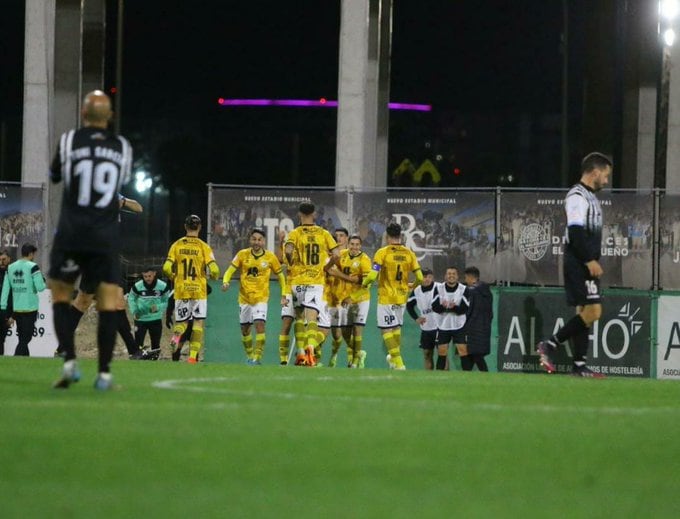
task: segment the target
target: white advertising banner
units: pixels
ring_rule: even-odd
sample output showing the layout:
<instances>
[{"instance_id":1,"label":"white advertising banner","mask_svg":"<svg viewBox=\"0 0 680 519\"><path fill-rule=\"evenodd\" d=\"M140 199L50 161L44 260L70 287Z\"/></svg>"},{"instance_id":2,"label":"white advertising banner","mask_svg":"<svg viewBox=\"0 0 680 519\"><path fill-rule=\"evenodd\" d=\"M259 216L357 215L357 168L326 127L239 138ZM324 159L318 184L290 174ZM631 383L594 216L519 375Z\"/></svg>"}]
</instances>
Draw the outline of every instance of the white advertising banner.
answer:
<instances>
[{"instance_id":1,"label":"white advertising banner","mask_svg":"<svg viewBox=\"0 0 680 519\"><path fill-rule=\"evenodd\" d=\"M657 349L657 378L672 379L680 379L680 296L660 296L658 302L657 337L658 344Z\"/></svg>"}]
</instances>

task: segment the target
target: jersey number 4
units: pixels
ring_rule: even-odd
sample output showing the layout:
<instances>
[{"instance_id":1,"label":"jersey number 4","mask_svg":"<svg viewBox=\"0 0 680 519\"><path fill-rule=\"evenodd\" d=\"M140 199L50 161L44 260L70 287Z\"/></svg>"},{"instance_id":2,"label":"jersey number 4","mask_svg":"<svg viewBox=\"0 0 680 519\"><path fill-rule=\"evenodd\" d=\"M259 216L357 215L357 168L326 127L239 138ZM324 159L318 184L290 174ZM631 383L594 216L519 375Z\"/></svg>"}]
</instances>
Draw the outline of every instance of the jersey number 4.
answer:
<instances>
[{"instance_id":1,"label":"jersey number 4","mask_svg":"<svg viewBox=\"0 0 680 519\"><path fill-rule=\"evenodd\" d=\"M99 162L95 166L92 160L80 160L74 168L74 174L78 180L78 205L84 207L90 207L93 191L101 196L95 203L93 207L102 208L108 207L118 190L119 171L117 165L108 161Z\"/></svg>"}]
</instances>

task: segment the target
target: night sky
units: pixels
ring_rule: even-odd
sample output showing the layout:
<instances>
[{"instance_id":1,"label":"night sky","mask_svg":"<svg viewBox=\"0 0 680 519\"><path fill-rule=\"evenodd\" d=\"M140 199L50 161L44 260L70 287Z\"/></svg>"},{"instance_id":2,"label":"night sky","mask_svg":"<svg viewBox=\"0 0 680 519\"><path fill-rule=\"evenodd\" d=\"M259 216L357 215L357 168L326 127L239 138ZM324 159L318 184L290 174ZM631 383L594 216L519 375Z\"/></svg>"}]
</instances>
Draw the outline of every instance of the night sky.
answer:
<instances>
[{"instance_id":1,"label":"night sky","mask_svg":"<svg viewBox=\"0 0 680 519\"><path fill-rule=\"evenodd\" d=\"M227 109L217 106L217 98L337 98L340 0L299 0L295 2L224 0L185 2L163 0L125 1L122 131L134 140L139 157L163 176L185 177L201 170L195 178L222 183L241 183L246 170L253 184L330 184L334 183L336 110ZM499 174L515 171L521 176L522 152L517 149L517 128L523 117L533 122L560 115L562 2L527 0L394 0L391 101L433 104L433 113L424 115L391 112L389 169L408 157L417 162L435 153L444 156L440 166L447 172L457 166L472 174L456 179L452 185L496 185ZM9 120L20 105L21 81L3 73L19 67L18 52L2 52L2 118ZM22 1L8 0L2 23L3 43L21 51ZM106 89L115 86L115 1L108 1ZM546 168L559 164L559 138L551 128L543 152ZM5 178L15 170L6 167Z\"/></svg>"}]
</instances>

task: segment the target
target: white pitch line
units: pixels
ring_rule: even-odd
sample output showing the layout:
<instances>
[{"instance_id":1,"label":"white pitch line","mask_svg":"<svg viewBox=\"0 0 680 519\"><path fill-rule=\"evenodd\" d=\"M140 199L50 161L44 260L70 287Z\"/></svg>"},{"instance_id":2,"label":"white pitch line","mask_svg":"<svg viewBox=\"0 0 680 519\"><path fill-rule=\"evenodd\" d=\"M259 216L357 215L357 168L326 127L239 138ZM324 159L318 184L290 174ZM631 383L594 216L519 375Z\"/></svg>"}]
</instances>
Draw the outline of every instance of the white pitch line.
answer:
<instances>
[{"instance_id":1,"label":"white pitch line","mask_svg":"<svg viewBox=\"0 0 680 519\"><path fill-rule=\"evenodd\" d=\"M370 402L380 404L390 403L413 404L420 406L432 404L432 400L412 399L386 396L382 397L340 395L336 394L326 395L317 395L302 391L296 392L257 391L239 388L227 388L199 386L190 384L210 384L228 382L253 381L249 377L212 377L210 378L196 378L161 380L153 382L152 386L159 389L249 397L261 397L287 399L349 401L360 401L364 403ZM680 407L625 407L605 406L601 407L585 406L561 406L546 404L481 403L458 400L443 399L437 401L437 406L441 405L472 410L501 412L564 413L585 414L629 415L666 414L671 413L680 415ZM316 380L324 380L331 379L335 381L345 380L353 382L355 378L333 378L324 376ZM366 376L370 380L385 380L393 377L376 377ZM276 377L275 380L290 380L294 377Z\"/></svg>"}]
</instances>

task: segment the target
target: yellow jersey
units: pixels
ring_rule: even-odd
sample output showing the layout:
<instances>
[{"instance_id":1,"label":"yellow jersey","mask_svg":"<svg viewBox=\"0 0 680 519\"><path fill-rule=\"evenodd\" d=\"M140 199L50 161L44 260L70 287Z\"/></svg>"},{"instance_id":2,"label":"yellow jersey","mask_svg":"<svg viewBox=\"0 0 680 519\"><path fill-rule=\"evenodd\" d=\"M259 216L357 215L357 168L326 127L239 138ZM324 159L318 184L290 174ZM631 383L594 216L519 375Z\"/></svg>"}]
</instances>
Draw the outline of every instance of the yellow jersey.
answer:
<instances>
[{"instance_id":1,"label":"yellow jersey","mask_svg":"<svg viewBox=\"0 0 680 519\"><path fill-rule=\"evenodd\" d=\"M264 303L268 302L270 289L270 276L271 272L277 275L281 273L282 269L281 265L275 254L267 250L262 250L259 255L255 255L251 247L239 251L235 256L231 263L233 267L241 270L240 279L239 304L248 304L253 305L259 303Z\"/></svg>"},{"instance_id":2,"label":"yellow jersey","mask_svg":"<svg viewBox=\"0 0 680 519\"><path fill-rule=\"evenodd\" d=\"M408 278L409 273L420 270L420 266L414 253L406 246L399 244L393 244L380 248L374 255L373 268L379 271L378 282L378 304L406 304L409 295Z\"/></svg>"},{"instance_id":3,"label":"yellow jersey","mask_svg":"<svg viewBox=\"0 0 680 519\"><path fill-rule=\"evenodd\" d=\"M297 250L293 252L293 260L292 264L288 263L285 254L285 249L283 245L281 246L282 252L282 265L284 265L286 269L286 277L287 281L286 286L286 294L292 294L291 289L292 285L297 284L296 278L302 270L302 266L298 260Z\"/></svg>"},{"instance_id":4,"label":"yellow jersey","mask_svg":"<svg viewBox=\"0 0 680 519\"><path fill-rule=\"evenodd\" d=\"M168 253L167 261L171 262L174 275L174 296L175 300L188 299L200 300L207 298L207 278L206 269L208 264L215 261L213 251L209 245L197 237L184 236L172 244Z\"/></svg>"},{"instance_id":5,"label":"yellow jersey","mask_svg":"<svg viewBox=\"0 0 680 519\"><path fill-rule=\"evenodd\" d=\"M370 299L370 294L368 290L360 291L363 277L369 273L371 269L371 262L369 257L366 253L362 252L355 256L351 256L350 250L346 249L341 251L339 260L341 272L349 276L355 275L359 277L358 284L346 281L339 278L335 278L335 283L333 288L333 292L338 304L341 304L344 299L355 294L352 298L353 303L365 301Z\"/></svg>"},{"instance_id":6,"label":"yellow jersey","mask_svg":"<svg viewBox=\"0 0 680 519\"><path fill-rule=\"evenodd\" d=\"M286 244L294 244L293 264L299 268L295 273L295 284L302 285L324 285L325 279L324 267L329 259L332 250L338 246L336 241L328 231L316 225L308 224L299 226L290 232L286 240Z\"/></svg>"}]
</instances>

